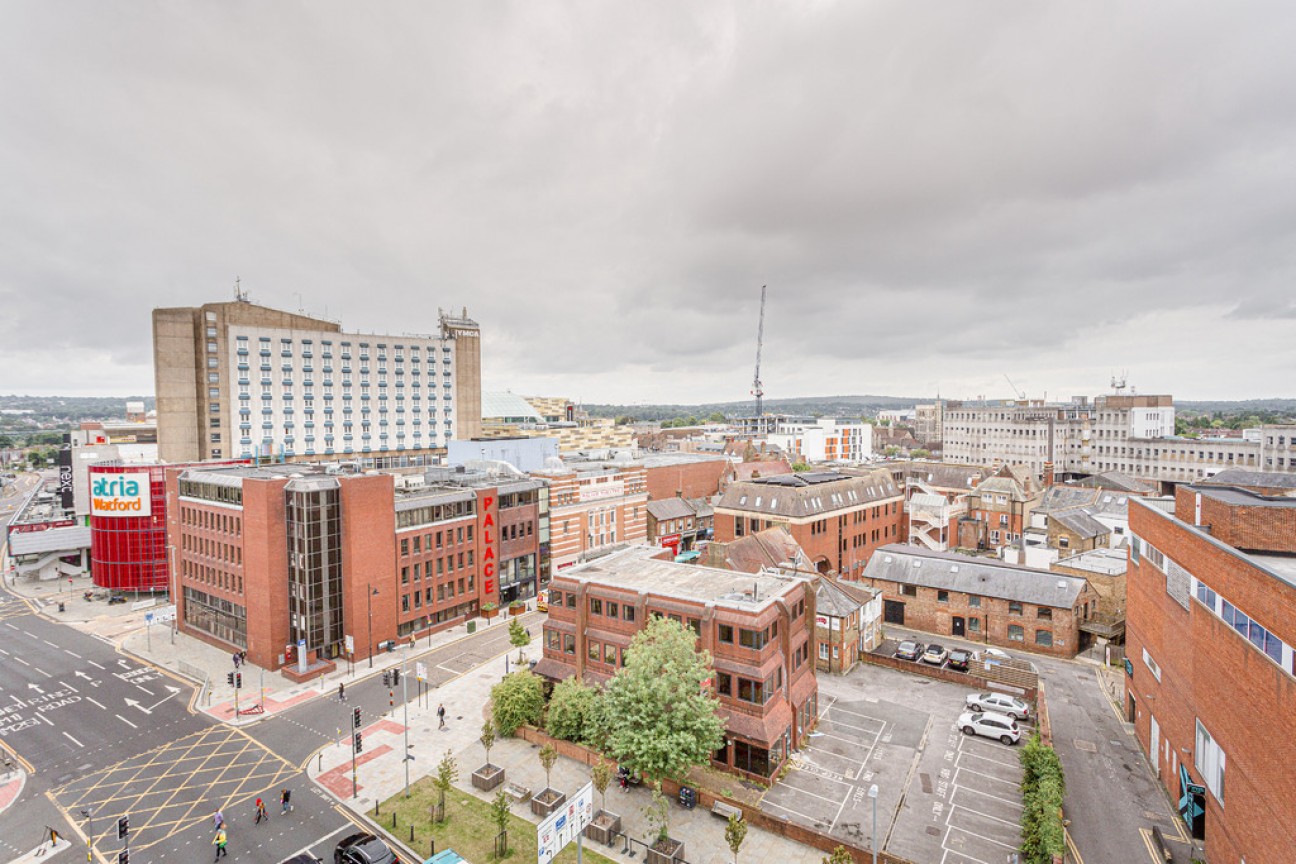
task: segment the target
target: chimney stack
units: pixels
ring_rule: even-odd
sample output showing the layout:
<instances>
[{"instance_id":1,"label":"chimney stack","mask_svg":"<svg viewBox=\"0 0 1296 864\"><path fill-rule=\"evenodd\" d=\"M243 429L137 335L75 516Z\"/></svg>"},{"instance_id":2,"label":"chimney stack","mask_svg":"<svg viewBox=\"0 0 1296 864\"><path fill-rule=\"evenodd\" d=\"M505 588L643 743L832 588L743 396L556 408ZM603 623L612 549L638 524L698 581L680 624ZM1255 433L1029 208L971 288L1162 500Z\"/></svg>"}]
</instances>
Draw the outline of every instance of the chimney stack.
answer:
<instances>
[{"instance_id":1,"label":"chimney stack","mask_svg":"<svg viewBox=\"0 0 1296 864\"><path fill-rule=\"evenodd\" d=\"M1051 461L1045 461L1043 468L1043 485L1047 488L1051 488L1055 483L1055 474L1054 463Z\"/></svg>"}]
</instances>

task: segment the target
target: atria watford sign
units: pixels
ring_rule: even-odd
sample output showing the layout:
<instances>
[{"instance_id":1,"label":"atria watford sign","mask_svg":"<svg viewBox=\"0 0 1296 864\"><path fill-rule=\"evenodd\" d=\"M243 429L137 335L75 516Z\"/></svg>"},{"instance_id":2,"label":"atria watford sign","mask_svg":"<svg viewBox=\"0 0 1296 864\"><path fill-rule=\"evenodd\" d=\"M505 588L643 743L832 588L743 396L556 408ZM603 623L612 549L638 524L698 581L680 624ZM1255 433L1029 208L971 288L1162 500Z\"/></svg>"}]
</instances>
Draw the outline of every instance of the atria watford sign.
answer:
<instances>
[{"instance_id":1,"label":"atria watford sign","mask_svg":"<svg viewBox=\"0 0 1296 864\"><path fill-rule=\"evenodd\" d=\"M150 474L146 472L136 473L100 474L92 476L91 491L92 495L91 514L99 516L149 516L151 511Z\"/></svg>"}]
</instances>

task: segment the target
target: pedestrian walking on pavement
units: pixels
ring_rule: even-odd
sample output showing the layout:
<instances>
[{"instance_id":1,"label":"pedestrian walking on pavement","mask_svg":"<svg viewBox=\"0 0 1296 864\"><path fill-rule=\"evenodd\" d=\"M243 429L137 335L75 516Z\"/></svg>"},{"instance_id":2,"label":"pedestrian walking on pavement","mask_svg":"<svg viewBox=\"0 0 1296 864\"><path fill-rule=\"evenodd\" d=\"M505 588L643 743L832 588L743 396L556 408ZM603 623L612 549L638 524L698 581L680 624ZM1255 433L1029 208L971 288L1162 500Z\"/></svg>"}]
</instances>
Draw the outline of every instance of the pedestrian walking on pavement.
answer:
<instances>
[{"instance_id":1,"label":"pedestrian walking on pavement","mask_svg":"<svg viewBox=\"0 0 1296 864\"><path fill-rule=\"evenodd\" d=\"M226 832L222 826L217 832L212 842L216 849L216 855L214 860L218 861L220 858L228 855L226 848L227 840Z\"/></svg>"},{"instance_id":2,"label":"pedestrian walking on pavement","mask_svg":"<svg viewBox=\"0 0 1296 864\"><path fill-rule=\"evenodd\" d=\"M440 703L437 711L437 715L439 719L439 729L443 730L447 728L445 720L446 711L443 703Z\"/></svg>"},{"instance_id":3,"label":"pedestrian walking on pavement","mask_svg":"<svg viewBox=\"0 0 1296 864\"><path fill-rule=\"evenodd\" d=\"M268 814L262 798L258 797L255 803L256 813L255 820L255 824L259 824L263 819L268 821Z\"/></svg>"},{"instance_id":4,"label":"pedestrian walking on pavement","mask_svg":"<svg viewBox=\"0 0 1296 864\"><path fill-rule=\"evenodd\" d=\"M224 821L223 814L219 808L218 808L213 815L213 828L218 831L224 827Z\"/></svg>"},{"instance_id":5,"label":"pedestrian walking on pavement","mask_svg":"<svg viewBox=\"0 0 1296 864\"><path fill-rule=\"evenodd\" d=\"M293 808L292 807L290 802L291 798L291 792L286 788L281 791L281 815L286 813Z\"/></svg>"},{"instance_id":6,"label":"pedestrian walking on pavement","mask_svg":"<svg viewBox=\"0 0 1296 864\"><path fill-rule=\"evenodd\" d=\"M338 696L340 702L346 702L345 687L344 682L339 682L338 689Z\"/></svg>"},{"instance_id":7,"label":"pedestrian walking on pavement","mask_svg":"<svg viewBox=\"0 0 1296 864\"><path fill-rule=\"evenodd\" d=\"M233 664L236 670L239 668L241 660L241 654L238 652L233 652L232 658Z\"/></svg>"}]
</instances>

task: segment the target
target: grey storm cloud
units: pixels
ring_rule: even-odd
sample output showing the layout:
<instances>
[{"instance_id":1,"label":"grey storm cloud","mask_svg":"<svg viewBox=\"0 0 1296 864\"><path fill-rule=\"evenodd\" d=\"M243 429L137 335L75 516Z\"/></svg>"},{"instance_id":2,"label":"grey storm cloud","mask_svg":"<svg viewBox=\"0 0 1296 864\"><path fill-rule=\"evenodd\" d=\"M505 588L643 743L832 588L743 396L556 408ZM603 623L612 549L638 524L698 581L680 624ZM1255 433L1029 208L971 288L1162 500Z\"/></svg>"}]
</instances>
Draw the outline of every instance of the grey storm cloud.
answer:
<instances>
[{"instance_id":1,"label":"grey storm cloud","mask_svg":"<svg viewBox=\"0 0 1296 864\"><path fill-rule=\"evenodd\" d=\"M1281 3L1020 4L796 3L62 3L18 2L5 8L0 50L0 392L122 393L151 391L149 309L229 298L236 274L258 302L340 318L346 327L400 333L433 330L438 307L464 307L483 324L486 386L604 401L743 399L750 383L760 285L769 284L764 377L768 394L872 392L920 396L1004 393L1004 371L1054 395L1100 392L1112 368L1128 368L1141 389L1209 399L1290 394L1295 257L1296 9ZM1269 358L1261 370L1247 363L1246 392L1233 392L1249 351Z\"/></svg>"}]
</instances>

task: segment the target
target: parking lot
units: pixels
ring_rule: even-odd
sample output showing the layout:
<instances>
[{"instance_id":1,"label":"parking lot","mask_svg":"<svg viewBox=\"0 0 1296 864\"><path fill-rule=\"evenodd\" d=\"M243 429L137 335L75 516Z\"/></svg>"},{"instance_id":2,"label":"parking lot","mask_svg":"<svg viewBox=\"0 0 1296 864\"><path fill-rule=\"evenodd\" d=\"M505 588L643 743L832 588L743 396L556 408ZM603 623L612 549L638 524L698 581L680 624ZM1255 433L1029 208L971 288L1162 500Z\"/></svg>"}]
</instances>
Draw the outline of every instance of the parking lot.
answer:
<instances>
[{"instance_id":1,"label":"parking lot","mask_svg":"<svg viewBox=\"0 0 1296 864\"><path fill-rule=\"evenodd\" d=\"M1019 749L985 738L964 736L955 725L969 689L880 667L863 665L844 677L820 676L820 722L810 744L795 755L792 770L764 796L761 808L772 816L803 824L869 849L873 826L873 801L867 796L870 785L878 785L877 828L880 848L911 861L947 864L1002 864L1018 846L1021 807Z\"/></svg>"}]
</instances>

